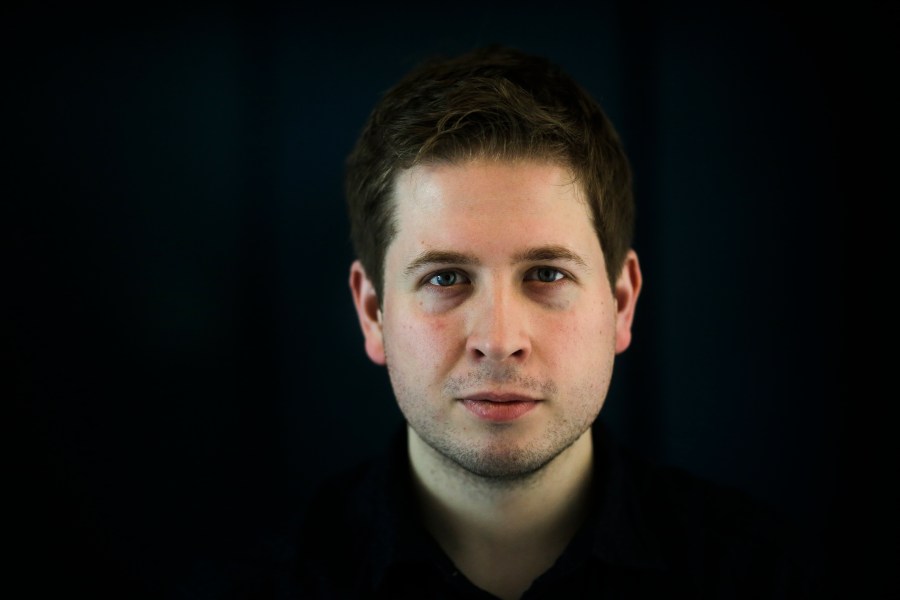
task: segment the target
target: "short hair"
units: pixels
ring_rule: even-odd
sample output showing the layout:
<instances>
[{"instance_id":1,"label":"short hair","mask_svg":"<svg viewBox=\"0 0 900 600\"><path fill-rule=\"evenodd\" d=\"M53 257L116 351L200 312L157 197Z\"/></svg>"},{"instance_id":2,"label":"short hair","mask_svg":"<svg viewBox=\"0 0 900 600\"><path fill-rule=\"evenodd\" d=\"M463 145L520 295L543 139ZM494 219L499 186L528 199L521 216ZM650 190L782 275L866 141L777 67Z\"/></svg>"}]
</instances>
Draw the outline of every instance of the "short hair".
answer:
<instances>
[{"instance_id":1,"label":"short hair","mask_svg":"<svg viewBox=\"0 0 900 600\"><path fill-rule=\"evenodd\" d=\"M479 158L503 160L533 159L557 163L570 169L583 188L604 255L610 285L614 288L632 241L634 222L634 205L631 170L618 135L598 103L563 70L546 59L501 46L490 46L453 58L429 59L409 73L383 96L370 115L347 161L345 184L354 249L379 298L383 302L384 261L387 249L397 232L392 195L399 172L423 164L456 163Z\"/></svg>"}]
</instances>

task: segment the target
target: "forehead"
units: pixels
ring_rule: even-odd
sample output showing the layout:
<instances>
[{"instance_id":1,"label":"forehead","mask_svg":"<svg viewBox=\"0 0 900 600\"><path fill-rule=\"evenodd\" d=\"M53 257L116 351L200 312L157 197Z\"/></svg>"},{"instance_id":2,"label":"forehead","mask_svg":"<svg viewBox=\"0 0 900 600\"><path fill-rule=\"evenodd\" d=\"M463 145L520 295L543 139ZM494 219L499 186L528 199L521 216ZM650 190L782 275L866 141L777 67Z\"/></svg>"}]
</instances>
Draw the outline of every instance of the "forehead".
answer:
<instances>
[{"instance_id":1,"label":"forehead","mask_svg":"<svg viewBox=\"0 0 900 600\"><path fill-rule=\"evenodd\" d=\"M599 248L591 214L582 187L569 169L556 163L533 161L493 161L484 159L450 164L419 165L398 174L394 191L396 236L391 245L407 251L443 246L466 246L471 249L520 251L523 245L534 244L577 245L582 252Z\"/></svg>"}]
</instances>

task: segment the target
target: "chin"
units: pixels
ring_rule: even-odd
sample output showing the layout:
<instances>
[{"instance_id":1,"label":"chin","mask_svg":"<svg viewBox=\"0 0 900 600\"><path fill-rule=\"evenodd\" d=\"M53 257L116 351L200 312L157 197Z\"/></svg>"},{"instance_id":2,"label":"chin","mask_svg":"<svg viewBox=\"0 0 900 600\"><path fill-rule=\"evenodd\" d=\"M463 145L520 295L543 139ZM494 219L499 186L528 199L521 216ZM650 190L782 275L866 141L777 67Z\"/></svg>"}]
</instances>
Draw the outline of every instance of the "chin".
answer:
<instances>
[{"instance_id":1,"label":"chin","mask_svg":"<svg viewBox=\"0 0 900 600\"><path fill-rule=\"evenodd\" d=\"M435 450L463 470L470 474L486 480L495 480L499 482L530 479L569 446L558 448L543 448L511 443L493 442L484 447L478 447L474 444L445 447L438 445L431 445Z\"/></svg>"}]
</instances>

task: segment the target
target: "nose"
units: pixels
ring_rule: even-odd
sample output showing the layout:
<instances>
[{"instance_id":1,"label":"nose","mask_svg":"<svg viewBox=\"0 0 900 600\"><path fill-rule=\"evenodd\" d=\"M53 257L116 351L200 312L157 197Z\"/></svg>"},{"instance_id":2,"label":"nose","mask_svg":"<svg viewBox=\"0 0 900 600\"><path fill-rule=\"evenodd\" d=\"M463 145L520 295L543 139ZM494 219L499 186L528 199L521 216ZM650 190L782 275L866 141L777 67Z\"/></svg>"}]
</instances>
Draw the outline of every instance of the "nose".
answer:
<instances>
[{"instance_id":1,"label":"nose","mask_svg":"<svg viewBox=\"0 0 900 600\"><path fill-rule=\"evenodd\" d=\"M531 339L528 333L528 319L526 301L512 289L501 285L497 285L489 290L483 290L477 297L472 299L470 327L466 348L469 355L478 362L523 362L531 353Z\"/></svg>"}]
</instances>

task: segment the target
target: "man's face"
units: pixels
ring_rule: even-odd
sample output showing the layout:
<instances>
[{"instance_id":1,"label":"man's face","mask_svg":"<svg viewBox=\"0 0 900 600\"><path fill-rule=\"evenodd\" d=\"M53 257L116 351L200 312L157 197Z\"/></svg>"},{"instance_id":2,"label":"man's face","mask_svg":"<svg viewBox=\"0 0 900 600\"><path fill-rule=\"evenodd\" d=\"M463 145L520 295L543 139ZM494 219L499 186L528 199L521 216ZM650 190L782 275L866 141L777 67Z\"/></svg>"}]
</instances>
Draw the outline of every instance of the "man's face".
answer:
<instances>
[{"instance_id":1,"label":"man's face","mask_svg":"<svg viewBox=\"0 0 900 600\"><path fill-rule=\"evenodd\" d=\"M635 256L630 254L620 282L638 273L631 290L610 289L602 251L581 189L567 169L550 163L477 160L463 163L415 167L399 175L395 190L397 234L386 252L382 312L357 262L354 289L371 359L386 363L398 404L410 427L432 448L469 471L483 476L511 478L526 475L544 466L588 430L600 410L608 390L615 355L629 344L631 316L640 282Z\"/></svg>"}]
</instances>

